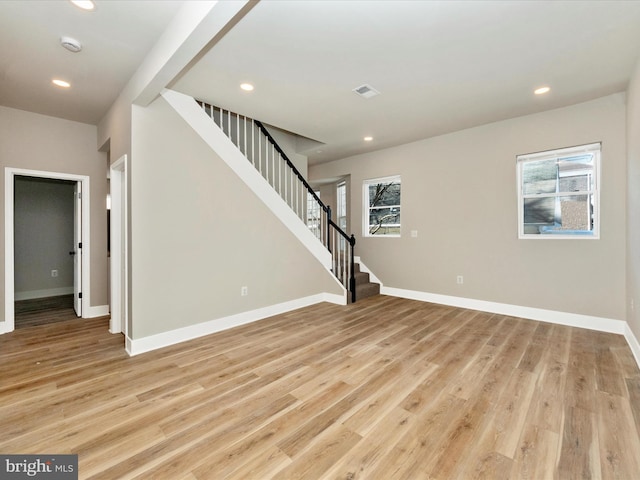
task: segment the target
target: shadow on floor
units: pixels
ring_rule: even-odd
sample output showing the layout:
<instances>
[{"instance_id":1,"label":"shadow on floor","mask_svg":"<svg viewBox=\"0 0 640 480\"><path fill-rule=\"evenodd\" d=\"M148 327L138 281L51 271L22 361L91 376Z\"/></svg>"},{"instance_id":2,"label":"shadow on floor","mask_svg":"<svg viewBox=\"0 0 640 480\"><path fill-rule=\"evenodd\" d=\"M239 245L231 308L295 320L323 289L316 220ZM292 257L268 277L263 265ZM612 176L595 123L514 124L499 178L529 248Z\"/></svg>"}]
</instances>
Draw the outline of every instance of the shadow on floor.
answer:
<instances>
[{"instance_id":1,"label":"shadow on floor","mask_svg":"<svg viewBox=\"0 0 640 480\"><path fill-rule=\"evenodd\" d=\"M18 329L73 319L78 318L73 308L73 294L67 295L35 299L15 301L15 328Z\"/></svg>"}]
</instances>

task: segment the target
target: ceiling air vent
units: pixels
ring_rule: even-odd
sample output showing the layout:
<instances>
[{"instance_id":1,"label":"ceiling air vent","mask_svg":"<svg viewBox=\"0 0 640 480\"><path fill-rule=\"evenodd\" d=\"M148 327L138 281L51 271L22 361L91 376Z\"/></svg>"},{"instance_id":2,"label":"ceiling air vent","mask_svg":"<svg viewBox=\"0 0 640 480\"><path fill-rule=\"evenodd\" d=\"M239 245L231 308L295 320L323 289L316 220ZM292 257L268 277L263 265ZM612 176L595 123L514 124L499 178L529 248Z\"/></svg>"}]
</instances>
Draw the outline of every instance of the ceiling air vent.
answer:
<instances>
[{"instance_id":1,"label":"ceiling air vent","mask_svg":"<svg viewBox=\"0 0 640 480\"><path fill-rule=\"evenodd\" d=\"M371 98L375 96L380 94L381 93L371 86L367 84L364 84L352 90L354 91L354 92L364 98Z\"/></svg>"}]
</instances>

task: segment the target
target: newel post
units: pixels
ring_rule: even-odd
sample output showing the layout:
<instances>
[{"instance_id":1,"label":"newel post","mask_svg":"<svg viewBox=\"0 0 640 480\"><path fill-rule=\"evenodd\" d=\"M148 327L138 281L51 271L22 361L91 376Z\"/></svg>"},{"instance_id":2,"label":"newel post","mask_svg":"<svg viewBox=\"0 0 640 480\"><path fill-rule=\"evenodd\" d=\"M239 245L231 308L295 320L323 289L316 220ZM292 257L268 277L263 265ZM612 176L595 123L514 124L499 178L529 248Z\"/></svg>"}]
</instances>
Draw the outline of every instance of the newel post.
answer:
<instances>
[{"instance_id":1,"label":"newel post","mask_svg":"<svg viewBox=\"0 0 640 480\"><path fill-rule=\"evenodd\" d=\"M355 255L354 253L356 240L354 234L352 234L349 240L350 246L350 279L349 286L351 293L351 297L352 303L356 303L356 291L355 268Z\"/></svg>"}]
</instances>

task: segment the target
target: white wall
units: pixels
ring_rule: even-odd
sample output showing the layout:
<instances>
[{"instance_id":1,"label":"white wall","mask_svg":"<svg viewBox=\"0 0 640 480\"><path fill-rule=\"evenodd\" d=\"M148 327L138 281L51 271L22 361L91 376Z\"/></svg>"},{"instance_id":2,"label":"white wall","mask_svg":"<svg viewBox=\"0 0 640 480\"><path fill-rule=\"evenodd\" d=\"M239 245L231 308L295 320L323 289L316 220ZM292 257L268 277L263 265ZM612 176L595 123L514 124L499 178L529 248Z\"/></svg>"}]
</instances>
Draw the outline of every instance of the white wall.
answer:
<instances>
[{"instance_id":1,"label":"white wall","mask_svg":"<svg viewBox=\"0 0 640 480\"><path fill-rule=\"evenodd\" d=\"M107 190L106 173L107 165L106 154L97 151L97 131L95 126L32 113L0 106L0 162L1 174L4 178L4 167L56 172L89 176L91 185L91 259L91 293L90 298L91 306L101 306L108 305L107 290L107 251L106 206L105 202ZM0 262L4 266L4 218L0 223ZM1 305L0 312L4 312L4 275L0 279ZM2 180L0 198L0 211L4 213L4 179Z\"/></svg>"},{"instance_id":2,"label":"white wall","mask_svg":"<svg viewBox=\"0 0 640 480\"><path fill-rule=\"evenodd\" d=\"M267 130L272 136L276 142L282 149L292 163L304 178L308 178L308 161L307 156L297 152L297 136L291 133L270 125L264 125Z\"/></svg>"},{"instance_id":3,"label":"white wall","mask_svg":"<svg viewBox=\"0 0 640 480\"><path fill-rule=\"evenodd\" d=\"M628 230L627 245L627 290L628 294L627 311L627 321L636 338L640 340L640 59L628 87L627 108L627 180L626 184L628 208L627 213L627 226Z\"/></svg>"},{"instance_id":4,"label":"white wall","mask_svg":"<svg viewBox=\"0 0 640 480\"><path fill-rule=\"evenodd\" d=\"M127 84L107 113L98 124L97 144L101 151L108 152L111 162L116 162L126 154L130 164L135 161L132 157L132 104L147 105L190 64L199 53L214 45L216 36L222 31L236 22L254 6L255 2L240 1L228 2L219 2L215 0L203 0L196 2L185 2ZM125 261L129 264L128 274L128 290L127 295L131 300L132 270L132 246L130 237L127 241L128 257ZM127 215L128 229L132 231L130 200ZM130 199L132 184L129 176L125 194ZM133 301L128 302L128 315L131 323Z\"/></svg>"},{"instance_id":5,"label":"white wall","mask_svg":"<svg viewBox=\"0 0 640 480\"><path fill-rule=\"evenodd\" d=\"M626 180L625 145L625 95L616 94L583 104L491 124L392 148L310 167L311 181L351 174L351 224L357 238L356 253L387 287L622 320L625 316L625 184ZM602 141L601 236L600 240L517 240L516 156L520 154ZM398 174L402 176L402 238L362 238L362 180ZM456 275L464 275L464 285L456 285ZM418 238L410 237L410 230L417 230Z\"/></svg>"},{"instance_id":6,"label":"white wall","mask_svg":"<svg viewBox=\"0 0 640 480\"><path fill-rule=\"evenodd\" d=\"M163 99L158 99L147 108L133 106L132 137L131 205L132 279L132 313L130 335L133 340L325 292L341 295L341 290L330 274L271 213L253 193L176 113ZM241 286L248 286L249 296L240 297Z\"/></svg>"},{"instance_id":7,"label":"white wall","mask_svg":"<svg viewBox=\"0 0 640 480\"><path fill-rule=\"evenodd\" d=\"M74 249L74 193L75 185L71 182L66 182L28 177L15 177L14 196L14 246L15 300L45 297L73 293L74 277L74 261L69 252ZM51 275L52 269L57 271L56 278Z\"/></svg>"}]
</instances>

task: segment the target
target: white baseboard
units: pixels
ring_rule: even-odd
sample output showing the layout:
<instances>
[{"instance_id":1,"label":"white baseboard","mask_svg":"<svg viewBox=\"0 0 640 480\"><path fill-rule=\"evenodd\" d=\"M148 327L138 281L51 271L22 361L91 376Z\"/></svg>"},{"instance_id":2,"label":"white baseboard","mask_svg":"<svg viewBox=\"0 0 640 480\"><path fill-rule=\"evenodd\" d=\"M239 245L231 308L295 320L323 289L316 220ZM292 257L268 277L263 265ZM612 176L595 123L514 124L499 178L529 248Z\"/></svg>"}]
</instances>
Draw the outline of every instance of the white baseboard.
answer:
<instances>
[{"instance_id":1,"label":"white baseboard","mask_svg":"<svg viewBox=\"0 0 640 480\"><path fill-rule=\"evenodd\" d=\"M593 316L499 303L388 287L381 287L381 294L416 300L464 308L563 325L623 335L627 341L640 369L640 343L628 326L626 321ZM323 293L319 294L198 324L134 340L126 336L125 343L126 352L132 356L168 346L224 330L325 301L340 305L346 305L346 296L334 294ZM98 313L94 316L108 315L108 306L103 307L93 307ZM106 308L107 313L102 313L102 308ZM2 330L2 322L0 322L0 333ZM362 271L368 271L363 268L361 263Z\"/></svg>"},{"instance_id":2,"label":"white baseboard","mask_svg":"<svg viewBox=\"0 0 640 480\"><path fill-rule=\"evenodd\" d=\"M630 348L638 366L640 369L640 344L628 325L626 321L593 316L548 310L465 298L387 287L383 287L380 292L386 295L458 307L528 319L574 327L583 328L615 334L620 334L624 336Z\"/></svg>"},{"instance_id":3,"label":"white baseboard","mask_svg":"<svg viewBox=\"0 0 640 480\"><path fill-rule=\"evenodd\" d=\"M320 295L322 295L322 301L339 305L347 305L347 293L345 288L345 293L344 295L324 293ZM317 303L321 303L319 302L314 302Z\"/></svg>"},{"instance_id":4,"label":"white baseboard","mask_svg":"<svg viewBox=\"0 0 640 480\"><path fill-rule=\"evenodd\" d=\"M74 287L72 286L70 287L62 287L50 289L36 290L33 291L15 292L14 297L15 301L43 298L65 295L72 294L74 293Z\"/></svg>"},{"instance_id":5,"label":"white baseboard","mask_svg":"<svg viewBox=\"0 0 640 480\"><path fill-rule=\"evenodd\" d=\"M132 339L127 336L125 342L125 348L129 355L133 356L186 341L228 329L301 308L326 301L332 303L342 305L346 304L346 298L340 295L324 293L318 294L287 302L201 323L137 339Z\"/></svg>"},{"instance_id":6,"label":"white baseboard","mask_svg":"<svg viewBox=\"0 0 640 480\"><path fill-rule=\"evenodd\" d=\"M540 321L624 335L628 327L626 321L565 312L561 312L536 308L513 305L459 297L386 287L382 287L381 294L464 308Z\"/></svg>"},{"instance_id":7,"label":"white baseboard","mask_svg":"<svg viewBox=\"0 0 640 480\"><path fill-rule=\"evenodd\" d=\"M91 306L85 307L83 304L83 313L82 318L94 318L104 316L110 315L110 310L109 305L95 306Z\"/></svg>"},{"instance_id":8,"label":"white baseboard","mask_svg":"<svg viewBox=\"0 0 640 480\"><path fill-rule=\"evenodd\" d=\"M631 330L627 323L625 321L626 325L624 336L630 348L638 366L640 369L640 343Z\"/></svg>"}]
</instances>

